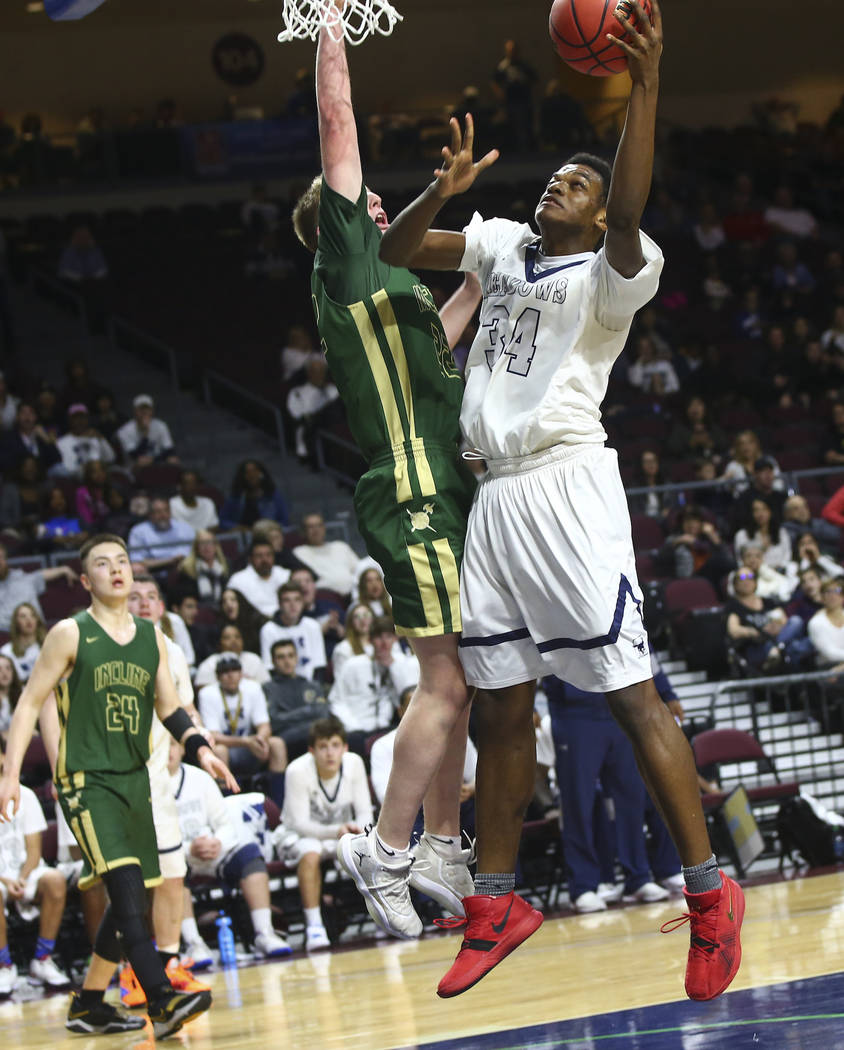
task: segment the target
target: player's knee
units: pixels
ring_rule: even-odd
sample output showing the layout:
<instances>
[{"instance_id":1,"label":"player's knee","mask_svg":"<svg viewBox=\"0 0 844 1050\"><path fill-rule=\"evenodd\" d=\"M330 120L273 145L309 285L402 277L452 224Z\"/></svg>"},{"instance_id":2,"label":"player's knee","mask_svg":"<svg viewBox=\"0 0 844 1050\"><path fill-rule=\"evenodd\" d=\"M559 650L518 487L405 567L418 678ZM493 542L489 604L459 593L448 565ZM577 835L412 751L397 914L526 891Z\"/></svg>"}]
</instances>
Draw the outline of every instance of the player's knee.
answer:
<instances>
[{"instance_id":1,"label":"player's knee","mask_svg":"<svg viewBox=\"0 0 844 1050\"><path fill-rule=\"evenodd\" d=\"M94 953L109 962L116 963L120 961L122 953L117 927L110 905L102 917L94 942Z\"/></svg>"}]
</instances>

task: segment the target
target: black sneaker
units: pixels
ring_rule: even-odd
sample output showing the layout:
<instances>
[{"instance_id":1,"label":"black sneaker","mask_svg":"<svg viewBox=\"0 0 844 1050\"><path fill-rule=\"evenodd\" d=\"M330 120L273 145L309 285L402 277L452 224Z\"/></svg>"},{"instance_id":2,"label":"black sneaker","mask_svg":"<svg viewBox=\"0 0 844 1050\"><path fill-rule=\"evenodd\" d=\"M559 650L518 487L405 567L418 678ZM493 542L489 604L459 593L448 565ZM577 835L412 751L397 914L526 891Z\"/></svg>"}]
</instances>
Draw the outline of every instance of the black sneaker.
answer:
<instances>
[{"instance_id":1,"label":"black sneaker","mask_svg":"<svg viewBox=\"0 0 844 1050\"><path fill-rule=\"evenodd\" d=\"M175 993L156 1000L149 1005L149 1016L156 1039L163 1039L176 1032L184 1025L208 1009L212 1002L211 991Z\"/></svg>"},{"instance_id":2,"label":"black sneaker","mask_svg":"<svg viewBox=\"0 0 844 1050\"><path fill-rule=\"evenodd\" d=\"M132 1016L104 1001L87 1008L82 1005L79 994L74 992L71 996L65 1027L72 1032L87 1034L110 1034L143 1029L146 1023L143 1017Z\"/></svg>"}]
</instances>

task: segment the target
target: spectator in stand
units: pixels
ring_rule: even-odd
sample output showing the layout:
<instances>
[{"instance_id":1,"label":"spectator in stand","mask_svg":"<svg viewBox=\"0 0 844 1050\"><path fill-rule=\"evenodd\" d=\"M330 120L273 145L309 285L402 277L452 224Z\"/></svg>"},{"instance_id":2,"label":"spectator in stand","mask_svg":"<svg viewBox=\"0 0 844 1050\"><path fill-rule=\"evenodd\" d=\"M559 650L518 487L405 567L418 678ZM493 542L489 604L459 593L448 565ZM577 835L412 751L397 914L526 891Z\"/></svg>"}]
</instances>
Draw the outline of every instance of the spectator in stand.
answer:
<instances>
[{"instance_id":1,"label":"spectator in stand","mask_svg":"<svg viewBox=\"0 0 844 1050\"><path fill-rule=\"evenodd\" d=\"M282 494L275 484L268 470L259 460L247 459L238 466L232 486L230 497L226 500L220 514L221 524L224 529L248 529L259 519L268 518L285 526L289 523L288 509Z\"/></svg>"},{"instance_id":2,"label":"spectator in stand","mask_svg":"<svg viewBox=\"0 0 844 1050\"><path fill-rule=\"evenodd\" d=\"M419 666L415 656L395 654L397 639L393 622L385 617L375 618L370 631L373 655L357 655L350 658L335 681L328 697L332 710L348 729L350 749L363 755L366 738L374 732L390 728L394 720L400 698L405 689L418 685Z\"/></svg>"},{"instance_id":3,"label":"spectator in stand","mask_svg":"<svg viewBox=\"0 0 844 1050\"><path fill-rule=\"evenodd\" d=\"M783 509L787 497L782 477L778 475L778 467L775 460L769 456L761 456L755 461L751 484L738 496L733 505L732 519L735 527L743 527L752 522L752 509L754 501L761 500L767 504L778 521L782 521Z\"/></svg>"},{"instance_id":4,"label":"spectator in stand","mask_svg":"<svg viewBox=\"0 0 844 1050\"><path fill-rule=\"evenodd\" d=\"M0 653L8 657L13 662L18 680L22 684L28 680L44 640L47 629L43 618L35 607L30 602L22 602L15 609L12 615L10 630L10 640L0 648Z\"/></svg>"},{"instance_id":5,"label":"spectator in stand","mask_svg":"<svg viewBox=\"0 0 844 1050\"><path fill-rule=\"evenodd\" d=\"M104 463L111 463L115 461L115 453L108 441L91 426L87 406L82 403L74 403L68 407L68 432L58 439L56 443L66 473L73 477L81 477L86 463L93 460L99 460Z\"/></svg>"},{"instance_id":6,"label":"spectator in stand","mask_svg":"<svg viewBox=\"0 0 844 1050\"><path fill-rule=\"evenodd\" d=\"M278 611L279 605L278 593L281 586L289 581L290 571L275 564L273 547L266 540L253 539L249 551L249 566L231 575L227 589L234 589L265 617L270 618Z\"/></svg>"},{"instance_id":7,"label":"spectator in stand","mask_svg":"<svg viewBox=\"0 0 844 1050\"><path fill-rule=\"evenodd\" d=\"M193 539L190 551L178 566L178 584L194 592L198 600L203 606L218 607L227 581L230 575L228 563L224 553L214 534L206 529L198 529Z\"/></svg>"},{"instance_id":8,"label":"spectator in stand","mask_svg":"<svg viewBox=\"0 0 844 1050\"><path fill-rule=\"evenodd\" d=\"M171 567L184 558L190 553L195 534L191 527L183 522L172 519L169 502L166 497L160 496L151 499L148 519L133 526L128 536L128 545L130 556L133 561L143 561L147 572L160 572Z\"/></svg>"},{"instance_id":9,"label":"spectator in stand","mask_svg":"<svg viewBox=\"0 0 844 1050\"><path fill-rule=\"evenodd\" d=\"M18 404L14 425L0 437L0 469L7 474L13 473L25 456L33 456L38 460L44 473L49 472L52 467L61 463L61 457L54 439L38 422L34 407L30 402L22 401Z\"/></svg>"},{"instance_id":10,"label":"spectator in stand","mask_svg":"<svg viewBox=\"0 0 844 1050\"><path fill-rule=\"evenodd\" d=\"M707 512L720 524L725 525L733 509L733 498L728 488L721 483L717 475L716 460L708 458L701 458L696 460L694 464L695 471L694 480L711 483L711 487L694 490L694 498L698 507Z\"/></svg>"},{"instance_id":11,"label":"spectator in stand","mask_svg":"<svg viewBox=\"0 0 844 1050\"><path fill-rule=\"evenodd\" d=\"M783 526L788 533L793 545L802 533L810 531L820 543L837 551L841 538L841 525L844 525L844 514L839 524L835 522L834 517L829 519L813 517L809 504L805 497L799 494L795 494L787 498L783 506ZM832 502L833 496L823 509L822 515ZM844 504L844 496L841 503Z\"/></svg>"},{"instance_id":12,"label":"spectator in stand","mask_svg":"<svg viewBox=\"0 0 844 1050\"><path fill-rule=\"evenodd\" d=\"M793 241L788 240L781 243L777 249L777 261L772 272L772 286L777 291L787 291L804 298L812 294L816 286L816 280L806 265L799 259L796 246Z\"/></svg>"},{"instance_id":13,"label":"spectator in stand","mask_svg":"<svg viewBox=\"0 0 844 1050\"><path fill-rule=\"evenodd\" d=\"M300 756L307 748L310 728L313 722L330 714L322 685L296 673L299 655L294 642L287 639L280 639L271 646L272 670L268 680L261 684L266 697L272 733L284 740L289 760Z\"/></svg>"},{"instance_id":14,"label":"spectator in stand","mask_svg":"<svg viewBox=\"0 0 844 1050\"><path fill-rule=\"evenodd\" d=\"M330 590L344 597L351 593L357 581L357 568L359 557L347 542L342 540L326 541L326 531L325 520L320 512L310 512L302 518L302 531L305 542L293 549L293 554L302 562L310 567L317 576L317 587Z\"/></svg>"},{"instance_id":15,"label":"spectator in stand","mask_svg":"<svg viewBox=\"0 0 844 1050\"><path fill-rule=\"evenodd\" d=\"M492 78L492 87L503 108L505 140L522 154L535 150L533 99L533 90L537 77L536 70L520 56L518 42L510 39L505 41L503 57L497 65Z\"/></svg>"},{"instance_id":16,"label":"spectator in stand","mask_svg":"<svg viewBox=\"0 0 844 1050\"><path fill-rule=\"evenodd\" d=\"M735 317L735 324L736 334L740 337L753 340L762 338L767 320L761 301L760 293L758 287L752 286L744 291L742 298L742 303Z\"/></svg>"},{"instance_id":17,"label":"spectator in stand","mask_svg":"<svg viewBox=\"0 0 844 1050\"><path fill-rule=\"evenodd\" d=\"M107 490L108 514L101 526L102 531L113 533L125 538L133 526L141 520L140 515L135 512L134 499L130 501L127 495L119 485L110 485ZM148 502L146 508L148 513Z\"/></svg>"},{"instance_id":18,"label":"spectator in stand","mask_svg":"<svg viewBox=\"0 0 844 1050\"><path fill-rule=\"evenodd\" d=\"M3 903L0 907L0 996L8 996L14 988L18 972L12 960L8 944L5 912L14 902L20 908L37 905L39 912L38 939L29 969L30 983L43 985L49 989L68 989L72 982L51 958L65 908L66 888L64 874L46 864L41 854L41 837L48 827L37 796L28 787L21 787L20 805L15 815L0 823L0 897Z\"/></svg>"},{"instance_id":19,"label":"spectator in stand","mask_svg":"<svg viewBox=\"0 0 844 1050\"><path fill-rule=\"evenodd\" d=\"M282 739L272 736L264 693L258 683L244 678L240 661L236 656L230 655L221 657L216 667L217 683L203 687L198 694L198 706L203 725L212 735L215 752L236 776L251 775L267 767L270 774L270 795L278 805L282 804L284 789L284 770L287 764L286 748Z\"/></svg>"},{"instance_id":20,"label":"spectator in stand","mask_svg":"<svg viewBox=\"0 0 844 1050\"><path fill-rule=\"evenodd\" d=\"M723 541L714 523L706 519L697 507L687 506L679 521L679 531L670 535L657 556L657 561L668 566L676 578L689 578L693 576L702 576L708 579L720 593L722 577L733 568L735 563L729 548Z\"/></svg>"},{"instance_id":21,"label":"spectator in stand","mask_svg":"<svg viewBox=\"0 0 844 1050\"><path fill-rule=\"evenodd\" d=\"M314 432L316 428L329 422L329 411L339 396L338 389L330 379L328 368L324 356L314 354L305 365L306 379L302 384L295 386L289 391L286 404L287 410L295 424L295 452L300 461L315 463Z\"/></svg>"},{"instance_id":22,"label":"spectator in stand","mask_svg":"<svg viewBox=\"0 0 844 1050\"><path fill-rule=\"evenodd\" d=\"M792 596L785 610L788 616L799 616L808 629L809 622L816 613L823 608L822 593L822 586L823 580L819 571L812 566L799 572L799 586Z\"/></svg>"},{"instance_id":23,"label":"spectator in stand","mask_svg":"<svg viewBox=\"0 0 844 1050\"><path fill-rule=\"evenodd\" d=\"M821 598L823 606L811 619L808 626L808 635L815 649L818 667L825 669L844 670L844 577L840 576L826 581L821 585Z\"/></svg>"},{"instance_id":24,"label":"spectator in stand","mask_svg":"<svg viewBox=\"0 0 844 1050\"><path fill-rule=\"evenodd\" d=\"M116 435L124 456L133 466L142 467L158 462L179 463L168 425L162 420L155 416L154 401L150 395L141 393L133 399L133 418L118 429Z\"/></svg>"},{"instance_id":25,"label":"spectator in stand","mask_svg":"<svg viewBox=\"0 0 844 1050\"><path fill-rule=\"evenodd\" d=\"M824 580L837 577L842 574L842 568L834 558L821 552L817 540L809 531L798 537L795 547L795 558L788 568L792 579L796 579L799 573L810 567L815 568Z\"/></svg>"},{"instance_id":26,"label":"spectator in stand","mask_svg":"<svg viewBox=\"0 0 844 1050\"><path fill-rule=\"evenodd\" d=\"M349 659L354 656L366 654L371 656L373 652L370 636L370 631L375 618L372 608L366 603L360 602L350 606L346 614L344 639L336 645L331 655L331 661L334 679L339 678L343 668Z\"/></svg>"},{"instance_id":27,"label":"spectator in stand","mask_svg":"<svg viewBox=\"0 0 844 1050\"><path fill-rule=\"evenodd\" d=\"M795 588L793 577L766 564L763 559L763 551L762 547L748 542L740 551L738 569L747 568L756 574L757 582L756 594L763 599L771 598L783 602L788 601L791 597Z\"/></svg>"},{"instance_id":28,"label":"spectator in stand","mask_svg":"<svg viewBox=\"0 0 844 1050\"><path fill-rule=\"evenodd\" d=\"M281 352L281 360L282 380L286 383L305 379L305 365L315 352L314 342L309 329L299 323L288 328L285 340L285 344Z\"/></svg>"},{"instance_id":29,"label":"spectator in stand","mask_svg":"<svg viewBox=\"0 0 844 1050\"><path fill-rule=\"evenodd\" d=\"M252 527L252 534L253 540L261 540L269 543L273 547L275 564L291 571L303 567L303 563L298 560L292 552L286 549L284 532L281 525L276 520L263 518L255 521Z\"/></svg>"},{"instance_id":30,"label":"spectator in stand","mask_svg":"<svg viewBox=\"0 0 844 1050\"><path fill-rule=\"evenodd\" d=\"M718 460L728 445L725 433L718 424L707 419L707 404L700 396L695 395L688 400L685 407L685 420L677 420L670 433L667 444L668 451L672 458L687 460L702 457L709 459Z\"/></svg>"},{"instance_id":31,"label":"spectator in stand","mask_svg":"<svg viewBox=\"0 0 844 1050\"><path fill-rule=\"evenodd\" d=\"M87 538L88 534L83 528L78 517L71 516L66 496L62 489L55 487L48 492L40 522L36 528L36 536L42 549L51 550L56 548L63 549L79 547Z\"/></svg>"},{"instance_id":32,"label":"spectator in stand","mask_svg":"<svg viewBox=\"0 0 844 1050\"><path fill-rule=\"evenodd\" d=\"M823 444L823 462L828 465L835 465L844 464L844 402L836 401L832 407L832 419L828 434Z\"/></svg>"},{"instance_id":33,"label":"spectator in stand","mask_svg":"<svg viewBox=\"0 0 844 1050\"><path fill-rule=\"evenodd\" d=\"M320 682L325 676L327 663L323 636L319 623L310 617L303 616L304 596L298 584L287 582L279 590L279 609L273 618L263 625L260 632L260 654L265 667L272 668L271 648L274 642L282 638L292 640L296 646L299 657L297 670Z\"/></svg>"},{"instance_id":34,"label":"spectator in stand","mask_svg":"<svg viewBox=\"0 0 844 1050\"><path fill-rule=\"evenodd\" d=\"M764 219L768 226L777 233L799 238L817 237L818 231L818 224L813 215L806 209L795 206L792 190L788 186L782 185L776 189L774 196L774 203L764 210Z\"/></svg>"},{"instance_id":35,"label":"spectator in stand","mask_svg":"<svg viewBox=\"0 0 844 1050\"><path fill-rule=\"evenodd\" d=\"M772 568L784 571L791 559L791 538L780 522L779 515L765 499L755 497L750 504L750 519L734 536L734 546L737 560L741 561L744 548L751 545L762 549L764 563Z\"/></svg>"},{"instance_id":36,"label":"spectator in stand","mask_svg":"<svg viewBox=\"0 0 844 1050\"><path fill-rule=\"evenodd\" d=\"M363 570L360 574L358 580L358 601L366 603L376 616L392 616L392 607L390 598L384 583L383 575L379 569L370 567Z\"/></svg>"},{"instance_id":37,"label":"spectator in stand","mask_svg":"<svg viewBox=\"0 0 844 1050\"><path fill-rule=\"evenodd\" d=\"M210 624L199 619L199 604L196 595L173 588L170 598L170 611L168 615L174 623L183 623L193 649L195 665L206 659L213 651L218 640L218 630Z\"/></svg>"},{"instance_id":38,"label":"spectator in stand","mask_svg":"<svg viewBox=\"0 0 844 1050\"><path fill-rule=\"evenodd\" d=\"M12 658L4 654L0 658L0 739L4 750L11 719L16 705L22 691L22 687Z\"/></svg>"},{"instance_id":39,"label":"spectator in stand","mask_svg":"<svg viewBox=\"0 0 844 1050\"><path fill-rule=\"evenodd\" d=\"M41 517L42 506L50 487L44 480L41 464L35 457L27 455L22 459L12 480L6 483L3 490L3 519L20 535L34 536Z\"/></svg>"},{"instance_id":40,"label":"spectator in stand","mask_svg":"<svg viewBox=\"0 0 844 1050\"><path fill-rule=\"evenodd\" d=\"M763 456L760 440L753 430L742 430L735 436L730 453L731 457L726 466L722 476L723 480L733 482L732 491L737 498L748 489L756 472L765 469L761 464L763 460L767 461L766 466L772 468L774 480L772 488L779 491L784 487L779 466L772 456Z\"/></svg>"},{"instance_id":41,"label":"spectator in stand","mask_svg":"<svg viewBox=\"0 0 844 1050\"><path fill-rule=\"evenodd\" d=\"M308 566L300 565L291 571L290 581L301 588L304 600L303 615L314 619L319 623L326 646L326 654L329 658L333 650L344 634L345 609L341 603L327 596L318 597L316 585L316 575Z\"/></svg>"},{"instance_id":42,"label":"spectator in stand","mask_svg":"<svg viewBox=\"0 0 844 1050\"><path fill-rule=\"evenodd\" d=\"M69 241L62 252L58 266L58 277L76 283L104 280L108 275L109 269L102 251L96 242L89 228L85 225L74 228Z\"/></svg>"},{"instance_id":43,"label":"spectator in stand","mask_svg":"<svg viewBox=\"0 0 844 1050\"><path fill-rule=\"evenodd\" d=\"M271 958L291 954L291 947L273 930L268 873L265 861L257 841L241 841L232 810L214 780L205 771L182 762L184 750L177 741L172 739L168 759L168 770L175 799L185 857L191 875L217 878L230 891L239 888L247 905L255 934L254 952L258 957ZM188 950L196 960L211 958L209 950L198 932L189 891L185 888L186 907L182 927ZM237 806L237 796L232 797Z\"/></svg>"},{"instance_id":44,"label":"spectator in stand","mask_svg":"<svg viewBox=\"0 0 844 1050\"><path fill-rule=\"evenodd\" d=\"M241 594L233 588L227 587L223 592L220 602L220 615L222 626L233 625L237 627L241 634L245 648L252 652L257 653L260 647L259 635L261 627L268 618L261 613Z\"/></svg>"},{"instance_id":45,"label":"spectator in stand","mask_svg":"<svg viewBox=\"0 0 844 1050\"><path fill-rule=\"evenodd\" d=\"M38 422L51 439L55 441L65 428L64 421L64 413L60 412L56 392L50 385L45 383L40 388L35 397L35 406Z\"/></svg>"},{"instance_id":46,"label":"spectator in stand","mask_svg":"<svg viewBox=\"0 0 844 1050\"><path fill-rule=\"evenodd\" d=\"M245 650L243 636L239 628L234 624L225 624L220 633L218 643L218 651L205 658L195 671L194 682L196 688L212 684L217 681L216 669L221 659L229 655L239 659L244 678L262 685L269 680L270 675L258 653Z\"/></svg>"},{"instance_id":47,"label":"spectator in stand","mask_svg":"<svg viewBox=\"0 0 844 1050\"><path fill-rule=\"evenodd\" d=\"M110 486L105 465L99 460L90 460L85 465L83 471L83 484L77 488L75 498L77 515L84 528L101 529L110 512L108 496Z\"/></svg>"},{"instance_id":48,"label":"spectator in stand","mask_svg":"<svg viewBox=\"0 0 844 1050\"><path fill-rule=\"evenodd\" d=\"M178 494L170 498L171 513L174 519L188 523L197 533L203 530L214 530L219 524L217 511L213 500L208 497L199 495L200 478L197 471L185 468L180 475Z\"/></svg>"},{"instance_id":49,"label":"spectator in stand","mask_svg":"<svg viewBox=\"0 0 844 1050\"><path fill-rule=\"evenodd\" d=\"M113 442L117 432L126 421L125 416L118 412L114 396L109 390L101 390L97 393L93 403L94 411L92 417L93 424L109 442Z\"/></svg>"},{"instance_id":50,"label":"spectator in stand","mask_svg":"<svg viewBox=\"0 0 844 1050\"><path fill-rule=\"evenodd\" d=\"M286 865L296 868L306 927L305 946L308 951L328 948L330 944L320 910L322 895L321 862L336 859L337 841L345 833L358 833L373 822L373 811L365 767L360 757L350 753L346 729L340 719L330 716L314 722L309 733L308 752L292 762L287 771L287 784L282 815L283 831L277 841L277 852Z\"/></svg>"},{"instance_id":51,"label":"spectator in stand","mask_svg":"<svg viewBox=\"0 0 844 1050\"><path fill-rule=\"evenodd\" d=\"M9 568L6 547L0 544L0 630L9 632L14 611L20 603L29 603L43 621L43 612L37 597L44 592L47 583L63 578L69 586L77 582L78 576L69 566L64 565L46 568L33 572L26 572L17 568Z\"/></svg>"},{"instance_id":52,"label":"spectator in stand","mask_svg":"<svg viewBox=\"0 0 844 1050\"><path fill-rule=\"evenodd\" d=\"M634 346L635 360L628 370L627 377L629 383L643 392L658 396L665 396L676 393L680 388L679 380L670 359L660 356L654 343L650 336L642 335L636 338Z\"/></svg>"},{"instance_id":53,"label":"spectator in stand","mask_svg":"<svg viewBox=\"0 0 844 1050\"><path fill-rule=\"evenodd\" d=\"M708 253L715 252L725 242L725 234L715 205L711 202L704 202L699 209L698 220L691 229L694 239L701 251Z\"/></svg>"},{"instance_id":54,"label":"spectator in stand","mask_svg":"<svg viewBox=\"0 0 844 1050\"><path fill-rule=\"evenodd\" d=\"M840 359L844 357L844 304L835 306L830 326L821 333L820 342L824 351Z\"/></svg>"},{"instance_id":55,"label":"spectator in stand","mask_svg":"<svg viewBox=\"0 0 844 1050\"><path fill-rule=\"evenodd\" d=\"M661 470L659 454L651 449L641 452L639 466L631 487L650 489L647 493L632 494L627 498L631 514L641 514L658 519L663 519L674 503L670 492L653 490L665 483Z\"/></svg>"},{"instance_id":56,"label":"spectator in stand","mask_svg":"<svg viewBox=\"0 0 844 1050\"><path fill-rule=\"evenodd\" d=\"M70 405L80 403L90 406L95 406L99 397L109 392L104 386L91 379L89 368L85 359L81 357L73 357L67 361L65 368L66 382L59 392L57 397L58 409L61 416L65 415Z\"/></svg>"},{"instance_id":57,"label":"spectator in stand","mask_svg":"<svg viewBox=\"0 0 844 1050\"><path fill-rule=\"evenodd\" d=\"M727 637L738 655L754 671L770 672L780 670L784 662L797 666L811 654L811 646L805 636L805 625L798 616L789 616L774 599L763 599L756 592L757 580L754 571L741 567L731 574L729 586L734 594L725 603Z\"/></svg>"}]
</instances>

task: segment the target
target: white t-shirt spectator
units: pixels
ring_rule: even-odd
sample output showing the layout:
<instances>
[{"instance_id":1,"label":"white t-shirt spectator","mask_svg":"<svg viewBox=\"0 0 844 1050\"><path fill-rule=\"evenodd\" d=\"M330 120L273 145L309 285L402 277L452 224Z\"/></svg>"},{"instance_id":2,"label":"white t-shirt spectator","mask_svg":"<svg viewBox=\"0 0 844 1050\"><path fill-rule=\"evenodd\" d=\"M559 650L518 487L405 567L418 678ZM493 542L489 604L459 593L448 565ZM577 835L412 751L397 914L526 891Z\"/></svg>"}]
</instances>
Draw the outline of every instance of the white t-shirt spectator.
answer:
<instances>
[{"instance_id":1,"label":"white t-shirt spectator","mask_svg":"<svg viewBox=\"0 0 844 1050\"><path fill-rule=\"evenodd\" d=\"M106 464L115 461L115 453L108 441L104 438L96 436L77 436L68 433L57 439L56 446L61 455L64 468L72 475L81 476L85 466L90 461L99 460Z\"/></svg>"},{"instance_id":2,"label":"white t-shirt spectator","mask_svg":"<svg viewBox=\"0 0 844 1050\"><path fill-rule=\"evenodd\" d=\"M393 729L380 737L373 743L370 754L370 777L373 789L379 804L383 803L393 761L393 756L397 729ZM477 751L471 739L467 739L466 751L463 774L463 783L469 783L474 782L477 762Z\"/></svg>"},{"instance_id":3,"label":"white t-shirt spectator","mask_svg":"<svg viewBox=\"0 0 844 1050\"><path fill-rule=\"evenodd\" d=\"M829 619L824 610L819 610L809 621L807 628L808 635L817 653L819 667L831 666L840 663L844 663L844 626L836 627Z\"/></svg>"},{"instance_id":4,"label":"white t-shirt spectator","mask_svg":"<svg viewBox=\"0 0 844 1050\"><path fill-rule=\"evenodd\" d=\"M143 521L133 526L129 533L128 542L130 556L133 560L183 558L189 554L194 537L194 530L184 522L172 519L167 529L157 529L151 521Z\"/></svg>"},{"instance_id":5,"label":"white t-shirt spectator","mask_svg":"<svg viewBox=\"0 0 844 1050\"><path fill-rule=\"evenodd\" d=\"M140 455L148 455L156 459L169 453L174 447L168 425L162 420L154 418L150 421L148 432L143 434L138 425L137 421L133 419L122 425L116 432L116 437L127 456L134 458Z\"/></svg>"},{"instance_id":6,"label":"white t-shirt spectator","mask_svg":"<svg viewBox=\"0 0 844 1050\"><path fill-rule=\"evenodd\" d=\"M17 879L26 859L26 836L36 833L43 833L47 828L47 823L37 797L31 789L21 785L20 792L20 806L17 813L13 819L0 823L0 878Z\"/></svg>"},{"instance_id":7,"label":"white t-shirt spectator","mask_svg":"<svg viewBox=\"0 0 844 1050\"><path fill-rule=\"evenodd\" d=\"M213 778L203 770L194 766L183 764L169 777L175 798L185 858L193 873L211 875L240 843L236 828L223 796ZM211 860L204 861L191 854L190 849L192 842L201 835L218 839L221 844L220 854Z\"/></svg>"},{"instance_id":8,"label":"white t-shirt spectator","mask_svg":"<svg viewBox=\"0 0 844 1050\"><path fill-rule=\"evenodd\" d=\"M279 610L278 589L290 578L290 570L274 564L269 576L265 579L256 572L254 566L250 565L230 576L226 586L237 591L260 612L270 618Z\"/></svg>"},{"instance_id":9,"label":"white t-shirt spectator","mask_svg":"<svg viewBox=\"0 0 844 1050\"><path fill-rule=\"evenodd\" d=\"M317 577L316 587L331 590L341 595L349 594L356 588L358 578L356 574L360 558L344 540L327 541L320 546L300 545L293 549L293 554L313 571Z\"/></svg>"},{"instance_id":10,"label":"white t-shirt spectator","mask_svg":"<svg viewBox=\"0 0 844 1050\"><path fill-rule=\"evenodd\" d=\"M40 571L32 572L25 572L18 568L10 568L6 577L0 581L0 630L9 631L14 610L20 603L29 603L36 609L40 617L44 618L37 596L44 592L46 585L43 575Z\"/></svg>"},{"instance_id":11,"label":"white t-shirt spectator","mask_svg":"<svg viewBox=\"0 0 844 1050\"><path fill-rule=\"evenodd\" d=\"M362 827L373 822L373 810L364 763L359 755L347 751L343 756L340 771L330 780L320 781L314 756L308 752L290 763L285 771L285 795L282 813L282 822L286 830L294 832L303 838L334 839L342 825L352 822Z\"/></svg>"},{"instance_id":12,"label":"white t-shirt spectator","mask_svg":"<svg viewBox=\"0 0 844 1050\"><path fill-rule=\"evenodd\" d=\"M661 378L661 394L674 394L681 388L675 369L669 360L654 360L645 363L635 362L631 365L628 371L628 380L630 384L647 392L654 389L654 380L657 376Z\"/></svg>"},{"instance_id":13,"label":"white t-shirt spectator","mask_svg":"<svg viewBox=\"0 0 844 1050\"><path fill-rule=\"evenodd\" d=\"M11 642L7 642L0 649L0 655L5 655L11 660L15 667L19 678L22 684L27 681L31 673L41 648L37 642L33 642L21 655L17 655L14 651Z\"/></svg>"},{"instance_id":14,"label":"white t-shirt spectator","mask_svg":"<svg viewBox=\"0 0 844 1050\"><path fill-rule=\"evenodd\" d=\"M771 206L765 209L764 216L765 222L795 237L803 238L812 236L817 229L817 222L808 210L801 208L786 208Z\"/></svg>"},{"instance_id":15,"label":"white t-shirt spectator","mask_svg":"<svg viewBox=\"0 0 844 1050\"><path fill-rule=\"evenodd\" d=\"M308 381L299 386L293 387L288 394L287 403L287 408L292 418L297 420L312 416L337 399L339 395L337 387L332 382L320 387Z\"/></svg>"},{"instance_id":16,"label":"white t-shirt spectator","mask_svg":"<svg viewBox=\"0 0 844 1050\"><path fill-rule=\"evenodd\" d=\"M344 724L348 731L372 732L389 727L403 691L410 686L417 686L419 679L419 665L415 657L402 654L400 659L396 658L387 669L366 655L355 656L348 660L332 687L328 698L332 711Z\"/></svg>"},{"instance_id":17,"label":"white t-shirt spectator","mask_svg":"<svg viewBox=\"0 0 844 1050\"><path fill-rule=\"evenodd\" d=\"M265 695L260 685L243 677L235 694L223 694L219 682L200 689L198 700L198 707L203 724L208 730L226 735L245 736L252 734L258 726L269 721Z\"/></svg>"},{"instance_id":18,"label":"white t-shirt spectator","mask_svg":"<svg viewBox=\"0 0 844 1050\"><path fill-rule=\"evenodd\" d=\"M354 652L347 638L340 641L332 651L331 662L334 680L338 678L345 664L355 655L361 655ZM394 657L401 657L405 655L397 640L392 650ZM363 647L364 654L371 657L374 651L371 643L365 643ZM375 615L382 615L379 611Z\"/></svg>"},{"instance_id":19,"label":"white t-shirt spectator","mask_svg":"<svg viewBox=\"0 0 844 1050\"><path fill-rule=\"evenodd\" d=\"M271 647L277 641L283 639L292 641L296 647L298 656L296 672L307 678L312 678L317 671L326 667L327 662L323 635L318 621L311 617L303 616L297 625L287 626L271 621L264 624L260 631L261 658L268 669L272 667Z\"/></svg>"},{"instance_id":20,"label":"white t-shirt spectator","mask_svg":"<svg viewBox=\"0 0 844 1050\"><path fill-rule=\"evenodd\" d=\"M169 499L172 518L183 522L191 526L195 532L216 528L219 523L216 507L213 500L208 497L196 496L196 506L192 507L188 506L179 494Z\"/></svg>"},{"instance_id":21,"label":"white t-shirt spectator","mask_svg":"<svg viewBox=\"0 0 844 1050\"><path fill-rule=\"evenodd\" d=\"M246 651L239 654L228 651L212 654L200 663L196 671L194 682L196 689L217 682L216 667L221 658L235 656L240 662L244 678L254 681L260 684L270 680L270 675L258 654Z\"/></svg>"},{"instance_id":22,"label":"white t-shirt spectator","mask_svg":"<svg viewBox=\"0 0 844 1050\"><path fill-rule=\"evenodd\" d=\"M193 642L189 632L187 626L181 616L177 613L169 610L167 614L171 627L173 635L173 639L183 653L188 665L191 670L195 669L196 663L196 657Z\"/></svg>"}]
</instances>

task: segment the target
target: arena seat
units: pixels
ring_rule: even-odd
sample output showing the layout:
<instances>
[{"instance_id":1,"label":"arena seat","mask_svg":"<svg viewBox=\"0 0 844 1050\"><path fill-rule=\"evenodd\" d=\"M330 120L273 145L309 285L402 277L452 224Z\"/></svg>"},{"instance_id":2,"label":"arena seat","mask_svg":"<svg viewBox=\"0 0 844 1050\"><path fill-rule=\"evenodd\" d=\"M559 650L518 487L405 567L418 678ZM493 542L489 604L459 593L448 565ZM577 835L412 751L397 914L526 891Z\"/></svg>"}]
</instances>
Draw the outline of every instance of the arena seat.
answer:
<instances>
[{"instance_id":1,"label":"arena seat","mask_svg":"<svg viewBox=\"0 0 844 1050\"><path fill-rule=\"evenodd\" d=\"M649 551L661 547L665 538L659 521L646 515L634 514L631 518L632 538L635 551Z\"/></svg>"}]
</instances>

